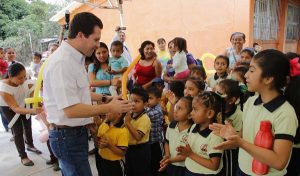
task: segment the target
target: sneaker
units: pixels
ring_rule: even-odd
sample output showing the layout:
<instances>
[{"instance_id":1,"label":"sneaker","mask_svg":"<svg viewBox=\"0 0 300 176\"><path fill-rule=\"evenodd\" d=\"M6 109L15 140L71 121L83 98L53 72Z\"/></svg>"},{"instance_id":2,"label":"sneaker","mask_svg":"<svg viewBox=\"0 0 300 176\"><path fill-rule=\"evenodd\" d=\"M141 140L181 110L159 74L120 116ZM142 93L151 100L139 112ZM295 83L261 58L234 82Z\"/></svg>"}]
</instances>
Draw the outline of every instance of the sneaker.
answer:
<instances>
[{"instance_id":1,"label":"sneaker","mask_svg":"<svg viewBox=\"0 0 300 176\"><path fill-rule=\"evenodd\" d=\"M54 171L58 171L61 170L58 163L54 163L53 165L53 169Z\"/></svg>"}]
</instances>

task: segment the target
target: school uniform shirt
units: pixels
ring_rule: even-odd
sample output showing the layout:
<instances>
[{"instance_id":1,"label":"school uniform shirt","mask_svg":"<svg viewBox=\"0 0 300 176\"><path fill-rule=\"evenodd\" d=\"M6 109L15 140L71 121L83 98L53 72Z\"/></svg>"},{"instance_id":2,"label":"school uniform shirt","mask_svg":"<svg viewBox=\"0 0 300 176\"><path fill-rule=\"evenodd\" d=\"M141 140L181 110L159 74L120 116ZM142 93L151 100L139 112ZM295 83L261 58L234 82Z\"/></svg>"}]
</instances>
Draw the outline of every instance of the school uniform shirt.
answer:
<instances>
[{"instance_id":1,"label":"school uniform shirt","mask_svg":"<svg viewBox=\"0 0 300 176\"><path fill-rule=\"evenodd\" d=\"M49 123L53 123L57 125L78 126L82 126L88 124L93 123L92 118L68 118L65 114L63 110L68 107L81 103L91 105L90 85L87 72L85 68L85 58L79 51L74 48L69 44L67 42L63 41L59 48L54 53L49 56L48 64L44 67L43 80L44 84L43 89L43 99Z\"/></svg>"},{"instance_id":2,"label":"school uniform shirt","mask_svg":"<svg viewBox=\"0 0 300 176\"><path fill-rule=\"evenodd\" d=\"M207 168L199 164L190 158L188 157L186 158L185 163L186 168L191 172L201 174L216 174L220 172L223 166L222 157L223 150L215 150L213 147L222 142L224 142L222 138L215 135L212 132L208 127L200 132L200 125L198 124L194 124L191 129L189 133L188 139L188 143L194 153L206 159L209 159L213 157L219 157L220 159L220 164L218 170L214 171Z\"/></svg>"},{"instance_id":3,"label":"school uniform shirt","mask_svg":"<svg viewBox=\"0 0 300 176\"><path fill-rule=\"evenodd\" d=\"M293 141L295 136L298 123L295 112L292 106L285 100L284 96L280 95L267 103L263 104L260 96L250 97L245 104L243 114L243 139L250 143L254 144L255 137L260 128L260 122L264 120L270 121L272 125L272 132L274 136L274 140L279 139ZM251 155L241 148L240 147L238 160L240 169L246 174L251 175L255 175L252 171L252 164L253 158ZM286 172L286 168L280 171L270 167L267 175L285 175L287 171Z\"/></svg>"},{"instance_id":4,"label":"school uniform shirt","mask_svg":"<svg viewBox=\"0 0 300 176\"><path fill-rule=\"evenodd\" d=\"M103 137L107 139L112 145L122 148L126 148L128 147L129 135L128 129L124 127L122 122L118 123L113 126L111 126L107 123L109 122L103 122L99 127L97 136L101 138ZM98 154L104 159L111 161L121 160L122 158L123 157L116 154L108 148L102 148L104 149L99 149Z\"/></svg>"},{"instance_id":5,"label":"school uniform shirt","mask_svg":"<svg viewBox=\"0 0 300 176\"><path fill-rule=\"evenodd\" d=\"M234 106L229 112L225 113L226 118L227 122L228 120L236 130L236 131L240 131L242 128L242 118L243 112L236 106Z\"/></svg>"},{"instance_id":6,"label":"school uniform shirt","mask_svg":"<svg viewBox=\"0 0 300 176\"><path fill-rule=\"evenodd\" d=\"M216 85L218 83L223 80L228 78L228 74L226 73L222 76L218 76L216 72L214 75L215 76L213 76L208 79L208 83L209 87L213 89Z\"/></svg>"},{"instance_id":7,"label":"school uniform shirt","mask_svg":"<svg viewBox=\"0 0 300 176\"><path fill-rule=\"evenodd\" d=\"M150 119L146 113L145 111L143 114L136 117L132 117L131 124L136 130L142 132L144 134L143 138L139 141L137 141L130 133L129 138L129 145L135 145L147 143L149 140L150 131L151 127L151 123Z\"/></svg>"},{"instance_id":8,"label":"school uniform shirt","mask_svg":"<svg viewBox=\"0 0 300 176\"><path fill-rule=\"evenodd\" d=\"M166 132L166 142L169 144L170 158L172 158L178 155L178 152L176 151L177 147L181 146L186 144L188 139L188 133L190 129L190 128L184 130L180 132L178 128L178 122L176 121L172 121L169 125ZM185 161L181 161L183 162L177 162L171 164L177 166L185 167Z\"/></svg>"},{"instance_id":9,"label":"school uniform shirt","mask_svg":"<svg viewBox=\"0 0 300 176\"><path fill-rule=\"evenodd\" d=\"M163 113L160 105L159 104L153 107L150 107L146 109L147 114L150 119L151 123L150 138L149 143L150 141L150 145L151 144L159 142L163 142Z\"/></svg>"}]
</instances>

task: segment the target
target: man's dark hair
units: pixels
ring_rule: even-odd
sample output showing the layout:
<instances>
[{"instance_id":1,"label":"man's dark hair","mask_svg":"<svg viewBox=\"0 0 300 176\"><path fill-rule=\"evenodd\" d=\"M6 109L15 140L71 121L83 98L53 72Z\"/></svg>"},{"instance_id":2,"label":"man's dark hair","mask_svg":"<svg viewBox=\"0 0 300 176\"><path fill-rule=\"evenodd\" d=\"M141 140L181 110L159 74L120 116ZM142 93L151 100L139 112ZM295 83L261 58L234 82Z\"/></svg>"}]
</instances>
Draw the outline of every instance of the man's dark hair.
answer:
<instances>
[{"instance_id":1,"label":"man's dark hair","mask_svg":"<svg viewBox=\"0 0 300 176\"><path fill-rule=\"evenodd\" d=\"M101 20L98 17L91 13L87 12L83 12L75 15L70 24L69 35L68 33L68 38L73 39L76 37L79 32L81 32L83 33L86 38L94 32L94 27L97 26L101 29L103 28L103 24Z\"/></svg>"}]
</instances>

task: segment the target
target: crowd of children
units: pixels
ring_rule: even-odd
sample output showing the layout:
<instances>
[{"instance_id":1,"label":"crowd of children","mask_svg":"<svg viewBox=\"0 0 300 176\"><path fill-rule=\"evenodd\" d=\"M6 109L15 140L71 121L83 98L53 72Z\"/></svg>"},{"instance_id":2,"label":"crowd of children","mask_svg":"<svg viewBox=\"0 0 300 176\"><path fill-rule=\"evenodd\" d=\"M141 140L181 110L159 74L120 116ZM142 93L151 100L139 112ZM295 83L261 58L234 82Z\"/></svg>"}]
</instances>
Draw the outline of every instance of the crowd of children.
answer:
<instances>
[{"instance_id":1,"label":"crowd of children","mask_svg":"<svg viewBox=\"0 0 300 176\"><path fill-rule=\"evenodd\" d=\"M279 51L270 49L255 53L252 48L240 48L240 53L231 53L231 59L225 55L220 55L215 58L214 65L216 73L207 77L205 70L200 64L189 69L187 61L186 41L182 38L176 38L168 44L174 45L170 52L172 62L166 62L164 59L162 64L166 66L162 78L155 78L151 87L145 90L142 86L137 86L131 90L129 98L135 107L133 112L122 116L124 122L121 128L125 128L123 138L127 142L122 144L114 142L121 152L109 150L119 156L117 164L120 171L124 166L126 175L131 176L147 175L156 176L191 176L214 175L254 175L252 168L253 159L267 164L269 168L267 175L298 175L300 171L296 164L299 160L299 134L298 122L299 114L299 93L296 93L296 88L299 84L299 70L293 71L294 75L288 71L297 64L299 66L299 55L294 55L289 58ZM272 149L265 149L254 145L254 140L262 120L269 120L272 125L272 131L274 138ZM244 38L242 34L237 32L238 38L233 41L237 46L242 45ZM100 173L104 172L110 169L98 168ZM158 44L165 43L165 40L159 39ZM103 130L100 126L98 134ZM117 135L113 137L121 140ZM114 167L112 162L109 167ZM111 175L108 173L99 175Z\"/></svg>"}]
</instances>

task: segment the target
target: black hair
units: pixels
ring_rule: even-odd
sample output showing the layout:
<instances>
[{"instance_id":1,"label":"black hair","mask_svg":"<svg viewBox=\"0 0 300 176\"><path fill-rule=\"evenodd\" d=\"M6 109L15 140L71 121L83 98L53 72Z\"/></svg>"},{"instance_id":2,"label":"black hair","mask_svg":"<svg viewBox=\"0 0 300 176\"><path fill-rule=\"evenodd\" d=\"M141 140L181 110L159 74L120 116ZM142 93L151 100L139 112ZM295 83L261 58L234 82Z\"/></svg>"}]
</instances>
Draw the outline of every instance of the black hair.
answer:
<instances>
[{"instance_id":1,"label":"black hair","mask_svg":"<svg viewBox=\"0 0 300 176\"><path fill-rule=\"evenodd\" d=\"M103 28L103 24L101 20L98 17L91 13L87 12L83 12L75 15L70 24L68 38L72 39L76 38L77 34L80 32L82 32L86 38L94 32L95 25L96 26L97 26L101 29Z\"/></svg>"},{"instance_id":2,"label":"black hair","mask_svg":"<svg viewBox=\"0 0 300 176\"><path fill-rule=\"evenodd\" d=\"M187 104L187 109L189 113L192 112L192 104L193 98L189 96L186 96L182 97L178 100L182 100L186 102Z\"/></svg>"},{"instance_id":3,"label":"black hair","mask_svg":"<svg viewBox=\"0 0 300 176\"><path fill-rule=\"evenodd\" d=\"M288 52L285 54L287 58L288 59L290 60L298 57L300 58L300 55L296 53L292 52ZM299 60L299 62L300 62L300 61Z\"/></svg>"},{"instance_id":4,"label":"black hair","mask_svg":"<svg viewBox=\"0 0 300 176\"><path fill-rule=\"evenodd\" d=\"M180 100L184 101L186 104L186 106L188 113L191 113L193 109L192 106L192 104L193 98L189 96L183 96L185 97L181 97L177 102ZM189 117L188 121L191 125L192 124L194 123L192 119L190 118Z\"/></svg>"},{"instance_id":5,"label":"black hair","mask_svg":"<svg viewBox=\"0 0 300 176\"><path fill-rule=\"evenodd\" d=\"M213 122L218 122L218 116L221 112L221 119L220 119L223 124L225 121L225 105L224 100L221 96L214 92L210 91L205 91L197 95L194 99L195 101L200 100L204 106L205 105L208 108L213 110L215 114L214 113Z\"/></svg>"},{"instance_id":6,"label":"black hair","mask_svg":"<svg viewBox=\"0 0 300 176\"><path fill-rule=\"evenodd\" d=\"M153 86L151 86L151 87L147 89L147 91L148 95L152 94L157 98L161 98L162 94L162 93L157 87Z\"/></svg>"},{"instance_id":7,"label":"black hair","mask_svg":"<svg viewBox=\"0 0 300 176\"><path fill-rule=\"evenodd\" d=\"M157 43L162 43L162 42L166 43L165 39L163 38L159 38L157 41Z\"/></svg>"},{"instance_id":8,"label":"black hair","mask_svg":"<svg viewBox=\"0 0 300 176\"><path fill-rule=\"evenodd\" d=\"M194 73L196 73L200 75L203 79L204 80L206 80L207 76L206 72L204 68L205 67L200 66L196 66L192 68L190 72L190 76L191 75Z\"/></svg>"},{"instance_id":9,"label":"black hair","mask_svg":"<svg viewBox=\"0 0 300 176\"><path fill-rule=\"evenodd\" d=\"M233 98L240 99L239 104L240 102L241 109L243 109L243 105L248 97L247 96L245 92L245 95L242 91L240 85L239 87L239 82L231 79L226 79L219 82L218 85L225 90L226 97L224 97L229 99Z\"/></svg>"},{"instance_id":10,"label":"black hair","mask_svg":"<svg viewBox=\"0 0 300 176\"><path fill-rule=\"evenodd\" d=\"M95 52L96 54L96 50L95 50L93 55L90 57L93 57L94 63L94 67L93 72L96 74L100 68L101 67L101 63L100 62L96 57ZM105 43L101 42L100 43L99 48L104 48L108 51L109 51L107 45ZM108 58L106 62L108 65L109 61L109 56L108 54Z\"/></svg>"},{"instance_id":11,"label":"black hair","mask_svg":"<svg viewBox=\"0 0 300 176\"><path fill-rule=\"evenodd\" d=\"M297 118L300 123L300 93L299 89L300 85L300 76L297 76L292 78L285 91L285 95L289 103L293 106L296 113ZM296 132L296 135L294 139L294 143L296 144L300 143L300 130L299 125Z\"/></svg>"},{"instance_id":12,"label":"black hair","mask_svg":"<svg viewBox=\"0 0 300 176\"><path fill-rule=\"evenodd\" d=\"M188 78L187 81L191 81L199 90L199 92L200 92L204 91L206 86L204 81L197 79L196 79L192 77L190 78Z\"/></svg>"},{"instance_id":13,"label":"black hair","mask_svg":"<svg viewBox=\"0 0 300 176\"><path fill-rule=\"evenodd\" d=\"M148 45L152 45L153 49L155 46L156 45L152 42L148 40L144 41L141 45L139 49L139 52L141 56L141 60L144 60L145 58L144 52L144 48Z\"/></svg>"},{"instance_id":14,"label":"black hair","mask_svg":"<svg viewBox=\"0 0 300 176\"><path fill-rule=\"evenodd\" d=\"M253 45L253 49L256 45L260 45L258 43L254 42Z\"/></svg>"},{"instance_id":15,"label":"black hair","mask_svg":"<svg viewBox=\"0 0 300 176\"><path fill-rule=\"evenodd\" d=\"M289 62L285 55L280 51L272 49L267 49L262 51L255 55L253 59L258 65L261 69L262 71L261 77L264 78L269 77L273 77L274 79L273 84L272 86L279 92L281 92L281 90L285 85L286 87L287 79L288 74L289 76L290 67Z\"/></svg>"},{"instance_id":16,"label":"black hair","mask_svg":"<svg viewBox=\"0 0 300 176\"><path fill-rule=\"evenodd\" d=\"M16 62L12 64L8 67L7 75L6 73L5 79L9 78L10 77L14 77L19 75L21 73L19 72L25 71L25 67L20 63Z\"/></svg>"},{"instance_id":17,"label":"black hair","mask_svg":"<svg viewBox=\"0 0 300 176\"><path fill-rule=\"evenodd\" d=\"M242 53L246 53L252 58L253 58L255 54L254 55L254 50L251 48L246 48L242 49L243 50L239 53L241 54Z\"/></svg>"},{"instance_id":18,"label":"black hair","mask_svg":"<svg viewBox=\"0 0 300 176\"><path fill-rule=\"evenodd\" d=\"M120 47L123 51L123 43L121 41L117 40L113 42L112 41L111 47L112 49L112 46Z\"/></svg>"},{"instance_id":19,"label":"black hair","mask_svg":"<svg viewBox=\"0 0 300 176\"><path fill-rule=\"evenodd\" d=\"M94 53L89 57L85 57L85 64L88 64L93 63L93 62L95 58L95 50Z\"/></svg>"},{"instance_id":20,"label":"black hair","mask_svg":"<svg viewBox=\"0 0 300 176\"><path fill-rule=\"evenodd\" d=\"M174 80L175 81L171 81L171 83L169 85L170 90L175 94L175 96L180 98L184 96L184 89L185 85L182 81Z\"/></svg>"},{"instance_id":21,"label":"black hair","mask_svg":"<svg viewBox=\"0 0 300 176\"><path fill-rule=\"evenodd\" d=\"M168 47L173 43L174 45L174 40L170 40L168 43Z\"/></svg>"},{"instance_id":22,"label":"black hair","mask_svg":"<svg viewBox=\"0 0 300 176\"><path fill-rule=\"evenodd\" d=\"M179 51L180 52L185 51L183 52L188 53L187 48L187 44L186 39L179 37L177 37L173 39L174 45L178 47Z\"/></svg>"},{"instance_id":23,"label":"black hair","mask_svg":"<svg viewBox=\"0 0 300 176\"><path fill-rule=\"evenodd\" d=\"M148 102L149 97L147 92L146 91L146 90L141 87L134 87L130 93L131 94L137 95L137 96L141 97L144 103L147 102Z\"/></svg>"},{"instance_id":24,"label":"black hair","mask_svg":"<svg viewBox=\"0 0 300 176\"><path fill-rule=\"evenodd\" d=\"M227 65L228 68L229 66L229 58L227 56L221 55L219 55L215 58L214 63L215 63L217 59L222 59L226 61Z\"/></svg>"},{"instance_id":25,"label":"black hair","mask_svg":"<svg viewBox=\"0 0 300 176\"><path fill-rule=\"evenodd\" d=\"M35 52L34 51L33 56L38 57L39 57L41 60L42 56L39 52Z\"/></svg>"},{"instance_id":26,"label":"black hair","mask_svg":"<svg viewBox=\"0 0 300 176\"><path fill-rule=\"evenodd\" d=\"M0 47L0 50L4 50L4 48Z\"/></svg>"},{"instance_id":27,"label":"black hair","mask_svg":"<svg viewBox=\"0 0 300 176\"><path fill-rule=\"evenodd\" d=\"M246 84L246 80L245 75L249 69L250 68L243 65L238 65L240 66L235 67L232 72L236 72L240 74L242 79L243 79L243 83Z\"/></svg>"},{"instance_id":28,"label":"black hair","mask_svg":"<svg viewBox=\"0 0 300 176\"><path fill-rule=\"evenodd\" d=\"M241 90L240 92L239 82L231 79L225 79L221 81L217 84L225 90L225 94L227 95L227 98L237 98L237 100L240 96Z\"/></svg>"},{"instance_id":29,"label":"black hair","mask_svg":"<svg viewBox=\"0 0 300 176\"><path fill-rule=\"evenodd\" d=\"M235 35L241 35L244 40L245 40L246 37L244 33L240 32L235 32L231 34L230 41L232 40Z\"/></svg>"}]
</instances>

